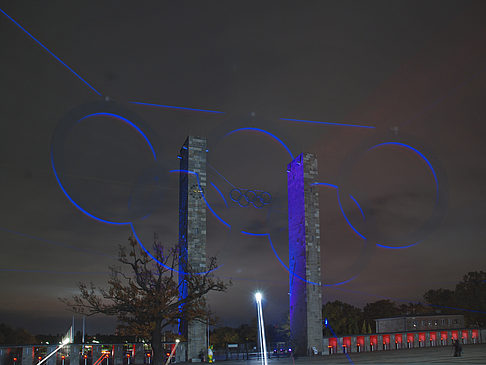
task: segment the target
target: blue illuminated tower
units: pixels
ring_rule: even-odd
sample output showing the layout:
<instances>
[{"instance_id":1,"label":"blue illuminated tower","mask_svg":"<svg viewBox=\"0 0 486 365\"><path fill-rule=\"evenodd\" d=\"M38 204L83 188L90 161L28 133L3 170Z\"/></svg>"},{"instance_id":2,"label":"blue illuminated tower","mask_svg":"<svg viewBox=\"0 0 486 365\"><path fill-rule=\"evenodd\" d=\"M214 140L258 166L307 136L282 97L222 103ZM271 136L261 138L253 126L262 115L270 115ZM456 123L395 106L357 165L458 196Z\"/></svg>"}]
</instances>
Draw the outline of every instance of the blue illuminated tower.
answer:
<instances>
[{"instance_id":1,"label":"blue illuminated tower","mask_svg":"<svg viewBox=\"0 0 486 365\"><path fill-rule=\"evenodd\" d=\"M207 141L202 137L188 136L180 151L180 169L179 206L179 272L186 272L189 268L194 272L206 272L206 207L203 196L206 186L206 163ZM199 361L199 352L206 353L206 324L196 321L190 321L183 319L179 325L179 333L187 338L187 357L188 361L194 360ZM189 294L185 275L179 273L180 291L180 298L185 298ZM184 313L184 308L180 310Z\"/></svg>"},{"instance_id":2,"label":"blue illuminated tower","mask_svg":"<svg viewBox=\"0 0 486 365\"><path fill-rule=\"evenodd\" d=\"M295 158L287 167L288 177L289 249L290 291L290 318L291 340L294 346L295 353L301 355L310 355L314 347L321 355L323 338L322 331L322 306L320 256L319 196L317 186L312 184L318 182L318 172L316 156L310 153L304 153Z\"/></svg>"}]
</instances>

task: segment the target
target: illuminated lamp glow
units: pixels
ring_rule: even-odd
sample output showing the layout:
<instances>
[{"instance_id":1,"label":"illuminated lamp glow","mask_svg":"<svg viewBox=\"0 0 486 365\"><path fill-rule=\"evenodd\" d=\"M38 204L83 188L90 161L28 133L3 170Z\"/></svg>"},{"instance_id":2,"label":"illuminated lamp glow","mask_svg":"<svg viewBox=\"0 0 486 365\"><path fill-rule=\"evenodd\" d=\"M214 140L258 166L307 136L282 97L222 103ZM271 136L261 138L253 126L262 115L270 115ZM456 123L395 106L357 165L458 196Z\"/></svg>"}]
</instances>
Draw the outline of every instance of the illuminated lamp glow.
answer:
<instances>
[{"instance_id":1,"label":"illuminated lamp glow","mask_svg":"<svg viewBox=\"0 0 486 365\"><path fill-rule=\"evenodd\" d=\"M87 85L90 89L94 91L97 95L101 96L103 95L99 92L76 72L51 51L43 44L29 32L3 10L0 7L0 12L2 13L18 27L25 33L45 50L60 63L65 67L72 73L80 80Z\"/></svg>"},{"instance_id":2,"label":"illuminated lamp glow","mask_svg":"<svg viewBox=\"0 0 486 365\"><path fill-rule=\"evenodd\" d=\"M103 219L96 216L90 213L75 202L65 189L59 177L55 166L53 149L51 147L51 163L54 174L57 181L60 187L64 194L68 199L76 208L89 217L104 223L115 225L126 225L131 223L129 222L116 222ZM142 130L132 122L125 118L119 115L111 113L105 113L102 112L98 113L94 113L86 116L78 120L77 123L79 123L85 120L90 117L97 116L110 116L120 120L126 123L135 129L145 140L149 146L151 150L155 160L157 160L156 154L153 146L150 142L148 138Z\"/></svg>"},{"instance_id":3,"label":"illuminated lamp glow","mask_svg":"<svg viewBox=\"0 0 486 365\"><path fill-rule=\"evenodd\" d=\"M165 105L149 103L139 102L130 102L128 103L133 104L147 106L151 106L163 108L175 109L184 110L197 111L211 113L223 114L226 112L201 109L192 108L186 107L182 107Z\"/></svg>"},{"instance_id":4,"label":"illuminated lamp glow","mask_svg":"<svg viewBox=\"0 0 486 365\"><path fill-rule=\"evenodd\" d=\"M350 124L342 123L330 122L326 122L314 121L298 119L282 118L278 118L281 120L292 121L296 122L309 123L326 125L341 126L353 127L362 128L367 128L372 129L377 128L373 126L369 126Z\"/></svg>"},{"instance_id":5,"label":"illuminated lamp glow","mask_svg":"<svg viewBox=\"0 0 486 365\"><path fill-rule=\"evenodd\" d=\"M261 302L262 300L262 294L260 292L256 292L258 293L255 293L255 299L257 302Z\"/></svg>"},{"instance_id":6,"label":"illuminated lamp glow","mask_svg":"<svg viewBox=\"0 0 486 365\"><path fill-rule=\"evenodd\" d=\"M286 144L279 138L275 135L265 130L258 128L250 127L246 127L244 128L240 128L229 132L223 137L225 137L237 132L249 130L260 132L266 134L274 139L278 142L284 147L291 157L293 161L294 157L292 153Z\"/></svg>"},{"instance_id":7,"label":"illuminated lamp glow","mask_svg":"<svg viewBox=\"0 0 486 365\"><path fill-rule=\"evenodd\" d=\"M219 188L212 182L209 183L213 186L213 187L219 194L222 198L226 206L227 208L228 206L228 204L226 199Z\"/></svg>"}]
</instances>

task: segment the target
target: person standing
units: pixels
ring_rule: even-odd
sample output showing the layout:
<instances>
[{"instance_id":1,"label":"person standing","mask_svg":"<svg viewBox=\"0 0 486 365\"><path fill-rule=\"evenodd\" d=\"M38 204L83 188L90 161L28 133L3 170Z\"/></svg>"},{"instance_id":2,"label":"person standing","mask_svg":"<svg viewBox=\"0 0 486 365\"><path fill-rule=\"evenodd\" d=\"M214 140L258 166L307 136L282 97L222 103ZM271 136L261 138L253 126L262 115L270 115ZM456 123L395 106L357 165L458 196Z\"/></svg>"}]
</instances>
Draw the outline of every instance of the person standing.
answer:
<instances>
[{"instance_id":1,"label":"person standing","mask_svg":"<svg viewBox=\"0 0 486 365\"><path fill-rule=\"evenodd\" d=\"M454 345L454 357L460 357L461 355L462 350L462 346L458 339L457 338L454 342L453 347Z\"/></svg>"}]
</instances>

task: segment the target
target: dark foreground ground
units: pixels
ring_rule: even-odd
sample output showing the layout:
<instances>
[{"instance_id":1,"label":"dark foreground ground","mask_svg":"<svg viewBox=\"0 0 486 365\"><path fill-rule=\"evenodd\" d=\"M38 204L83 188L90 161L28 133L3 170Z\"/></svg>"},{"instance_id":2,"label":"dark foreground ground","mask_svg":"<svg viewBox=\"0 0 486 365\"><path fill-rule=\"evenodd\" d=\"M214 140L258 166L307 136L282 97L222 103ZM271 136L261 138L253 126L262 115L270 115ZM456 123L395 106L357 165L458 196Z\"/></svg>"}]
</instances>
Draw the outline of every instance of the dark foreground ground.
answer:
<instances>
[{"instance_id":1,"label":"dark foreground ground","mask_svg":"<svg viewBox=\"0 0 486 365\"><path fill-rule=\"evenodd\" d=\"M298 358L295 362L296 365L300 365L307 364L311 365L330 364L374 364L378 365L387 364L408 364L412 365L417 364L486 364L486 344L479 345L464 345L462 357L453 357L453 347L440 347L413 349L359 353L353 353L349 355L349 359L343 354L328 356L310 358L306 357ZM239 361L220 361L215 364L228 365L260 365L262 361L256 360L247 361L241 360ZM269 359L269 365L293 365L292 359L287 358L281 359Z\"/></svg>"}]
</instances>

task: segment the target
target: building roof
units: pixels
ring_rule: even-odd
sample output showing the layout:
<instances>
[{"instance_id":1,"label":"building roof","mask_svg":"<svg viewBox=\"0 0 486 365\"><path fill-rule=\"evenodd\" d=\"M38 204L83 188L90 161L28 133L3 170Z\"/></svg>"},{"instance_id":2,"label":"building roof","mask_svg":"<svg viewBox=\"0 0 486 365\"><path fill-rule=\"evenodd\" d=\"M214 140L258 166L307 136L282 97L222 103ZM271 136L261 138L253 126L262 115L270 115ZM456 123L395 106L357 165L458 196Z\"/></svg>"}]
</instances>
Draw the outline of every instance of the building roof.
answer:
<instances>
[{"instance_id":1,"label":"building roof","mask_svg":"<svg viewBox=\"0 0 486 365\"><path fill-rule=\"evenodd\" d=\"M382 320L401 319L406 319L425 318L436 318L455 317L464 317L464 315L460 314L447 315L443 314L445 315L426 315L406 316L391 317L383 318L379 318L374 320Z\"/></svg>"}]
</instances>

